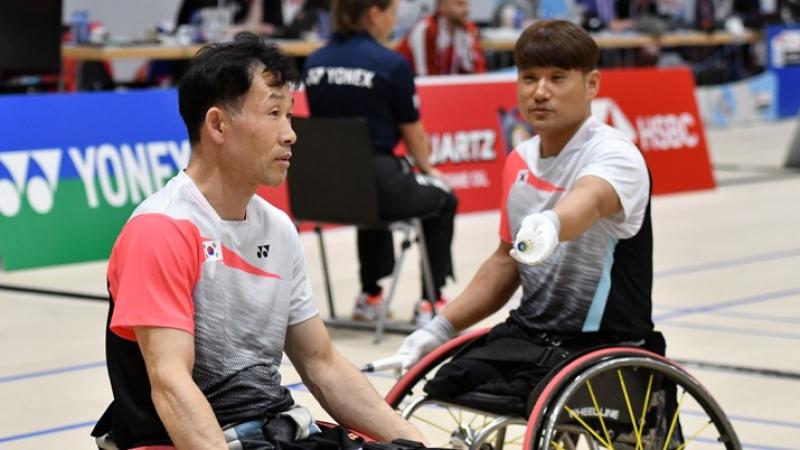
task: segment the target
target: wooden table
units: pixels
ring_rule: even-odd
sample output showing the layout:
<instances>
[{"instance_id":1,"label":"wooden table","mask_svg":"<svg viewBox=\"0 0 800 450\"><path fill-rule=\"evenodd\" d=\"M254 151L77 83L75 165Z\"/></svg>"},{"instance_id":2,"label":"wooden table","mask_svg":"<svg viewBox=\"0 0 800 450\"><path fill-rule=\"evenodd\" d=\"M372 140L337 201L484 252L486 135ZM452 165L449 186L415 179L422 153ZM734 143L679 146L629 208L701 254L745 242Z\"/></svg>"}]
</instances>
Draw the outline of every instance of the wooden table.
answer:
<instances>
[{"instance_id":1,"label":"wooden table","mask_svg":"<svg viewBox=\"0 0 800 450\"><path fill-rule=\"evenodd\" d=\"M600 33L593 36L600 48L632 48L656 45L663 47L702 46L713 46L752 43L760 39L759 33L748 31L743 38L736 38L727 32L719 31L713 33L691 32L670 33L657 37L638 34L622 34ZM65 44L62 48L62 56L82 60L92 60L96 61L137 58L144 59L190 59L202 45L177 46L159 45L138 45L124 46L114 45L102 46ZM323 44L319 41L287 40L276 40L275 42L286 54L296 57L307 56ZM517 37L482 39L481 44L484 50L503 51L512 51Z\"/></svg>"},{"instance_id":2,"label":"wooden table","mask_svg":"<svg viewBox=\"0 0 800 450\"><path fill-rule=\"evenodd\" d=\"M193 44L188 46L151 44L139 45L107 45L105 46L64 44L62 48L62 57L73 58L77 60L98 61L105 61L121 59L154 59L169 60L190 59L203 45L199 44ZM306 56L322 45L320 42L314 41L288 40L276 40L275 42L287 55L299 57Z\"/></svg>"},{"instance_id":3,"label":"wooden table","mask_svg":"<svg viewBox=\"0 0 800 450\"><path fill-rule=\"evenodd\" d=\"M640 34L616 33L597 33L592 35L600 48L635 48L656 45L663 47L704 46L713 46L752 43L761 39L758 33L748 30L743 38L737 38L729 33L722 31L707 33L692 31L668 33L658 37ZM506 39L483 39L480 44L484 50L505 51L512 51L517 38L508 38Z\"/></svg>"}]
</instances>

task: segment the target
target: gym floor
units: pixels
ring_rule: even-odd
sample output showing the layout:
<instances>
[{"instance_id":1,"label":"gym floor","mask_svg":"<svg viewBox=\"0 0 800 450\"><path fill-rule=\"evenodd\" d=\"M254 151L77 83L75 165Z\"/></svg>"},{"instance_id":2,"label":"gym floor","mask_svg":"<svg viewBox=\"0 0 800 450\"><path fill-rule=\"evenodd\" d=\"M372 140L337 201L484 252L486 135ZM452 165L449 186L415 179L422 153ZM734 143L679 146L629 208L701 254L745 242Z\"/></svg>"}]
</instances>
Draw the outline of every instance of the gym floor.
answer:
<instances>
[{"instance_id":1,"label":"gym floor","mask_svg":"<svg viewBox=\"0 0 800 450\"><path fill-rule=\"evenodd\" d=\"M668 341L668 356L684 364L710 391L728 415L746 449L800 449L800 330L800 172L782 169L789 141L799 123L795 120L707 133L718 188L712 190L654 197L652 210L655 238L654 320ZM112 397L105 369L103 336L108 306L102 301L0 290L0 449L95 449L88 432ZM445 292L452 299L462 290L482 261L497 245L498 212L459 215L453 249L458 279ZM99 296L105 295L105 261L14 272L0 272L0 284L74 292ZM337 313L348 315L358 288L353 228L339 228L325 232ZM390 334L376 346L369 331L331 329L336 346L358 366L378 358L391 355L400 344L402 335ZM401 275L401 283L392 307L396 318L408 318L419 293L416 253L412 248ZM310 233L303 236L310 276L322 316L329 314L322 281L316 237ZM292 385L296 400L314 410L320 419L327 417L303 387L287 359L282 370L284 383ZM394 381L388 372L369 375L379 392L385 393ZM506 307L482 325L492 325L508 314Z\"/></svg>"}]
</instances>

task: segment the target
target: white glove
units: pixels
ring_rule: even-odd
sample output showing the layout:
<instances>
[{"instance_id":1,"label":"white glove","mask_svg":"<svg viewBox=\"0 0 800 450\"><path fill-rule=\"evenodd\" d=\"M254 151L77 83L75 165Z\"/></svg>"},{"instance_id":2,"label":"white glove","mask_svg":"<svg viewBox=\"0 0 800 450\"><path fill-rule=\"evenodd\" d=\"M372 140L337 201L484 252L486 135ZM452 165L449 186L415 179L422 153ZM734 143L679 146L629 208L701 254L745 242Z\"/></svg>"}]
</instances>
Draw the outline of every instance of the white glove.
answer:
<instances>
[{"instance_id":1,"label":"white glove","mask_svg":"<svg viewBox=\"0 0 800 450\"><path fill-rule=\"evenodd\" d=\"M535 265L542 262L552 254L559 241L560 221L557 214L552 209L527 216L523 219L509 255L520 263L528 265Z\"/></svg>"},{"instance_id":2,"label":"white glove","mask_svg":"<svg viewBox=\"0 0 800 450\"><path fill-rule=\"evenodd\" d=\"M427 324L422 328L417 330L406 338L394 356L402 359L402 367L403 371L407 370L416 363L424 356L449 340L455 335L455 331L451 323L439 313Z\"/></svg>"}]
</instances>

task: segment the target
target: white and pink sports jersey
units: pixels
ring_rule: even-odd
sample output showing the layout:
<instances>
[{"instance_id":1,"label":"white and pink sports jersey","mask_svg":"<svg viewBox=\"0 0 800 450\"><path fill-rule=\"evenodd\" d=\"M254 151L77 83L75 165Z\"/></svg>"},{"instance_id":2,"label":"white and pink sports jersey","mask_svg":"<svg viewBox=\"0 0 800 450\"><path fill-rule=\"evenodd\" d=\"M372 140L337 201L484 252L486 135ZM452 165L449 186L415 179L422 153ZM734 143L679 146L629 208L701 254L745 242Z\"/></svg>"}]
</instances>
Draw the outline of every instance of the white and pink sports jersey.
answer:
<instances>
[{"instance_id":1,"label":"white and pink sports jersey","mask_svg":"<svg viewBox=\"0 0 800 450\"><path fill-rule=\"evenodd\" d=\"M305 321L317 314L305 270L305 262L296 228L285 213L255 195L248 204L244 221L229 221L221 219L189 177L182 171L164 187L137 207L114 245L108 268L108 283L113 305L110 321L110 331L124 340L135 341L134 326L165 327L183 330L194 335L196 351L193 378L207 398L221 423L234 422L253 415L286 408L293 403L289 391L282 386L279 372L287 327ZM117 370L131 354L125 354L117 361L109 357L116 403L120 402L122 390L126 389L126 379L114 380L112 365ZM134 404L122 407L145 410L151 407L149 398L133 398ZM133 387L127 394L134 397L142 394ZM146 378L146 373L136 374Z\"/></svg>"},{"instance_id":2,"label":"white and pink sports jersey","mask_svg":"<svg viewBox=\"0 0 800 450\"><path fill-rule=\"evenodd\" d=\"M638 336L651 330L652 239L649 216L650 181L645 161L640 151L617 130L590 117L583 124L558 155L548 158L540 157L539 136L528 139L507 156L503 174L503 195L499 237L506 242L512 242L525 216L553 208L582 176L596 176L608 182L616 192L622 204L622 210L613 217L601 219L574 241L560 243L551 257L536 266L519 265L523 296L522 305L510 315L529 329L563 333L600 332Z\"/></svg>"}]
</instances>

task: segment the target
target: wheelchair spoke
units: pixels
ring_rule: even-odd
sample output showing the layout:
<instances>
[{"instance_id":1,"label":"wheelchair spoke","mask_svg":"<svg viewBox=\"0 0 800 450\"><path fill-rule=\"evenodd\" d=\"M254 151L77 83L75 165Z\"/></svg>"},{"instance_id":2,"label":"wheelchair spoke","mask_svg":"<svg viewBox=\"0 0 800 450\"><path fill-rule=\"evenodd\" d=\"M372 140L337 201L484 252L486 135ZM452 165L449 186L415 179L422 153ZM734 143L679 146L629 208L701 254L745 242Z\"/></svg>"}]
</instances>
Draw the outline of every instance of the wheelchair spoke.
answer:
<instances>
[{"instance_id":1,"label":"wheelchair spoke","mask_svg":"<svg viewBox=\"0 0 800 450\"><path fill-rule=\"evenodd\" d=\"M505 442L505 444L517 445L521 444L522 439L524 439L524 435L520 435L516 437L511 439L507 439Z\"/></svg>"},{"instance_id":2,"label":"wheelchair spoke","mask_svg":"<svg viewBox=\"0 0 800 450\"><path fill-rule=\"evenodd\" d=\"M594 406L605 437L607 442L611 443L611 439L604 421L602 412L600 408L595 394L592 387L591 382L587 379L586 385Z\"/></svg>"},{"instance_id":3,"label":"wheelchair spoke","mask_svg":"<svg viewBox=\"0 0 800 450\"><path fill-rule=\"evenodd\" d=\"M708 426L712 424L712 421L709 420L704 424L691 436L682 443L676 450L683 450L688 444L696 439Z\"/></svg>"},{"instance_id":4,"label":"wheelchair spoke","mask_svg":"<svg viewBox=\"0 0 800 450\"><path fill-rule=\"evenodd\" d=\"M432 427L449 434L451 431L450 429L446 428L435 423L427 419L423 418L419 416L413 416L413 419L417 420L426 424ZM411 419L410 417L409 420Z\"/></svg>"},{"instance_id":5,"label":"wheelchair spoke","mask_svg":"<svg viewBox=\"0 0 800 450\"><path fill-rule=\"evenodd\" d=\"M641 437L645 428L646 418L646 414L649 404L650 397L652 389L652 385L654 376L651 372L648 378L648 383L646 391L644 398L644 402L641 415L639 422L639 432L637 435L637 442L641 442Z\"/></svg>"},{"instance_id":6,"label":"wheelchair spoke","mask_svg":"<svg viewBox=\"0 0 800 450\"><path fill-rule=\"evenodd\" d=\"M637 424L626 385L621 369L617 369L617 373L626 404L633 429L634 434L636 437L636 450L642 449L641 436Z\"/></svg>"},{"instance_id":7,"label":"wheelchair spoke","mask_svg":"<svg viewBox=\"0 0 800 450\"><path fill-rule=\"evenodd\" d=\"M454 422L455 423L460 425L462 423L461 420L454 415L452 409L449 407L445 407L446 410ZM461 414L462 410L459 409L459 417Z\"/></svg>"},{"instance_id":8,"label":"wheelchair spoke","mask_svg":"<svg viewBox=\"0 0 800 450\"><path fill-rule=\"evenodd\" d=\"M468 424L469 427L472 428L476 419L478 419L479 415L474 413L471 419ZM485 416L483 416L484 420L483 421L482 427L486 425L487 421Z\"/></svg>"},{"instance_id":9,"label":"wheelchair spoke","mask_svg":"<svg viewBox=\"0 0 800 450\"><path fill-rule=\"evenodd\" d=\"M555 441L553 441L555 440L551 441L551 445L557 449L558 450L565 450L565 448L561 445Z\"/></svg>"},{"instance_id":10,"label":"wheelchair spoke","mask_svg":"<svg viewBox=\"0 0 800 450\"><path fill-rule=\"evenodd\" d=\"M673 415L668 433L662 450L667 450L673 434L675 430L680 410L681 410L681 406L685 397L686 390L682 390L677 406Z\"/></svg>"},{"instance_id":11,"label":"wheelchair spoke","mask_svg":"<svg viewBox=\"0 0 800 450\"><path fill-rule=\"evenodd\" d=\"M607 448L613 450L613 445L606 441L600 436L599 436L595 430L591 427L573 410L568 406L564 405L565 410L576 420L591 434Z\"/></svg>"}]
</instances>

